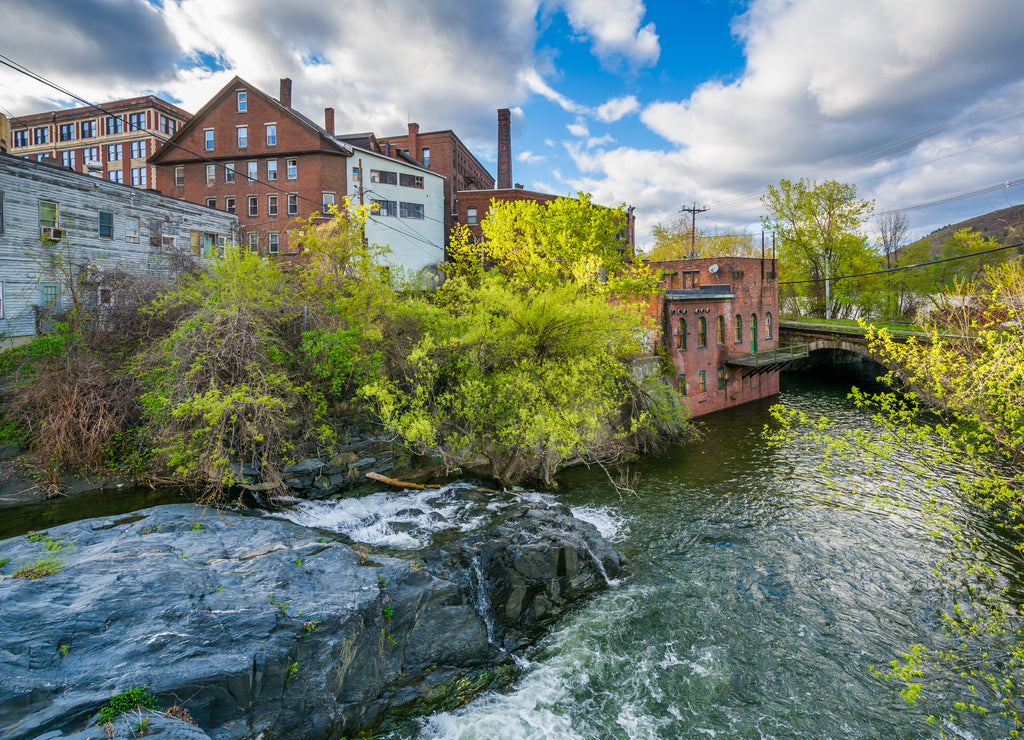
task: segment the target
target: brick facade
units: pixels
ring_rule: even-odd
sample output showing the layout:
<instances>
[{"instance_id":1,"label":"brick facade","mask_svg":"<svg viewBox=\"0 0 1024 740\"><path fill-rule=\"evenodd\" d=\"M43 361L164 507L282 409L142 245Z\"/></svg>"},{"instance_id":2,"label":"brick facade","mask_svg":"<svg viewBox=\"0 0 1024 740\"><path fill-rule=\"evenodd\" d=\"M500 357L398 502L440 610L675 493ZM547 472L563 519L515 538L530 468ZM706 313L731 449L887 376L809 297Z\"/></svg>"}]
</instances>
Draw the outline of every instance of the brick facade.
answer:
<instances>
[{"instance_id":1,"label":"brick facade","mask_svg":"<svg viewBox=\"0 0 1024 740\"><path fill-rule=\"evenodd\" d=\"M156 170L146 162L173 134L191 119L191 114L160 98L150 95L105 103L99 107L83 107L22 116L10 120L10 137L8 150L11 154L39 161L53 159L59 165L80 173L88 172L86 161L94 162L94 172L111 181L147 189L156 189Z\"/></svg>"},{"instance_id":2,"label":"brick facade","mask_svg":"<svg viewBox=\"0 0 1024 740\"><path fill-rule=\"evenodd\" d=\"M778 348L778 304L777 261L772 259L721 257L651 262L651 266L662 271L664 291L651 303L651 316L660 323L664 345L675 369L675 382L693 417L774 395L779 392L779 371L777 367L755 368L729 364L731 360Z\"/></svg>"},{"instance_id":3,"label":"brick facade","mask_svg":"<svg viewBox=\"0 0 1024 740\"><path fill-rule=\"evenodd\" d=\"M511 202L528 200L543 203L555 200L560 196L524 190L520 187L504 190L491 189L485 190L466 190L458 192L455 200L454 215L456 222L467 226L477 240L483 236L480 224L487 216L492 200L500 202ZM474 214L471 209L476 209Z\"/></svg>"},{"instance_id":4,"label":"brick facade","mask_svg":"<svg viewBox=\"0 0 1024 740\"><path fill-rule=\"evenodd\" d=\"M212 98L151 162L158 167L157 186L162 193L237 214L243 231L242 241L264 253L293 254L289 236L301 220L321 211L326 196L340 206L348 192L350 149L307 118L237 77ZM249 179L250 164L254 163L256 177ZM245 142L240 141L241 126L245 132ZM282 91L290 92L290 86L282 85ZM207 145L212 134L212 146Z\"/></svg>"},{"instance_id":5,"label":"brick facade","mask_svg":"<svg viewBox=\"0 0 1024 740\"><path fill-rule=\"evenodd\" d=\"M444 204L445 213L444 220L445 244L449 243L451 230L458 221L455 216L456 200L460 191L473 190L490 190L494 188L494 179L452 130L420 133L418 124L410 123L408 134L380 139L381 150L390 157L394 148L407 151L410 156L446 178ZM429 163L425 161L425 150L429 150Z\"/></svg>"}]
</instances>

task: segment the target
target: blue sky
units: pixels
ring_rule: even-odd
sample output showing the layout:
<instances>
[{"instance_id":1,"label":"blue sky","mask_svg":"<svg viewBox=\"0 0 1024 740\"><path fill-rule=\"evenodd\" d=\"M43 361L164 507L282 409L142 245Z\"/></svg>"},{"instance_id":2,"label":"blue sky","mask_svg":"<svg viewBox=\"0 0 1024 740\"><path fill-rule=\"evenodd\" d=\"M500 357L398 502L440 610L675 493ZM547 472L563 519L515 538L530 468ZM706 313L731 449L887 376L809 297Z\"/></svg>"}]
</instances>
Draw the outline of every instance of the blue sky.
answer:
<instances>
[{"instance_id":1,"label":"blue sky","mask_svg":"<svg viewBox=\"0 0 1024 740\"><path fill-rule=\"evenodd\" d=\"M647 242L651 225L677 219L680 206L694 202L709 207L697 223L709 230L758 230L762 189L782 178L838 179L857 185L860 196L874 200L876 212L905 208L915 237L969 216L1024 203L1024 7L1019 0L755 0L495 0L485 3L462 0L305 0L10 0L0 35L0 52L89 100L100 102L153 92L195 111L235 73L275 96L281 76L294 79L293 106L318 121L325 105L336 108L338 132L372 130L380 136L401 133L412 119L424 130L453 128L494 173L497 107L513 109L513 179L528 188L560 194L591 191L599 203L635 205L641 245ZM0 111L17 116L72 104L66 97L4 67L0 71Z\"/></svg>"}]
</instances>

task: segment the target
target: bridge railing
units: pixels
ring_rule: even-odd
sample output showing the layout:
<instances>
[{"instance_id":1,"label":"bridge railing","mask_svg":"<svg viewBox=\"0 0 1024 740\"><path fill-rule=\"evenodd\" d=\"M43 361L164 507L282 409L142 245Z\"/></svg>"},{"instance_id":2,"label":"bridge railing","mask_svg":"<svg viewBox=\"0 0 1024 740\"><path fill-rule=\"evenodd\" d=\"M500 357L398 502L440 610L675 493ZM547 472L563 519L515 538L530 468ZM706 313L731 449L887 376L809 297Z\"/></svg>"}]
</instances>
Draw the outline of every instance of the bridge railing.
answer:
<instances>
[{"instance_id":1,"label":"bridge railing","mask_svg":"<svg viewBox=\"0 0 1024 740\"><path fill-rule=\"evenodd\" d=\"M760 366L807 357L809 353L809 344L799 344L795 345L782 346L770 350L756 351L747 355L730 359L730 363L754 366Z\"/></svg>"}]
</instances>

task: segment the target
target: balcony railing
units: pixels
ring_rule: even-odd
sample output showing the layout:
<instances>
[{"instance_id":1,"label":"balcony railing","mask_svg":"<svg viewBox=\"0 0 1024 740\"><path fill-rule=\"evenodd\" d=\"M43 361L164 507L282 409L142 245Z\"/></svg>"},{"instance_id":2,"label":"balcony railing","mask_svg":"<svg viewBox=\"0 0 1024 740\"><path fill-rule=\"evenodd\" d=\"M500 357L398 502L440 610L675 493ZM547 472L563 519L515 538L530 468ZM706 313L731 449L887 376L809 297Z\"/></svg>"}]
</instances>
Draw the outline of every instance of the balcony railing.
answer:
<instances>
[{"instance_id":1,"label":"balcony railing","mask_svg":"<svg viewBox=\"0 0 1024 740\"><path fill-rule=\"evenodd\" d=\"M793 360L807 357L809 353L809 344L801 344L778 347L774 349L759 351L742 356L728 359L726 364L748 367L761 367L769 365L783 363Z\"/></svg>"}]
</instances>

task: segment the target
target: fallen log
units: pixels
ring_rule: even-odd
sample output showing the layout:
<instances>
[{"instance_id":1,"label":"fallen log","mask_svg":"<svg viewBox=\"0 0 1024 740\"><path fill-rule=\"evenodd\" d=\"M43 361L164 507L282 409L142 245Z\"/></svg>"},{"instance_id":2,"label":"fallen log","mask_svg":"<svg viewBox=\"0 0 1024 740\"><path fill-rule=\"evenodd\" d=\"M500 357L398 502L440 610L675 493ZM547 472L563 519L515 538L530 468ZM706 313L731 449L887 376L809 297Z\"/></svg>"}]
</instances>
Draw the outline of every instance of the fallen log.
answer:
<instances>
[{"instance_id":1,"label":"fallen log","mask_svg":"<svg viewBox=\"0 0 1024 740\"><path fill-rule=\"evenodd\" d=\"M399 480L382 475L373 471L365 472L365 477L393 486L421 490L428 488L428 486Z\"/></svg>"}]
</instances>

